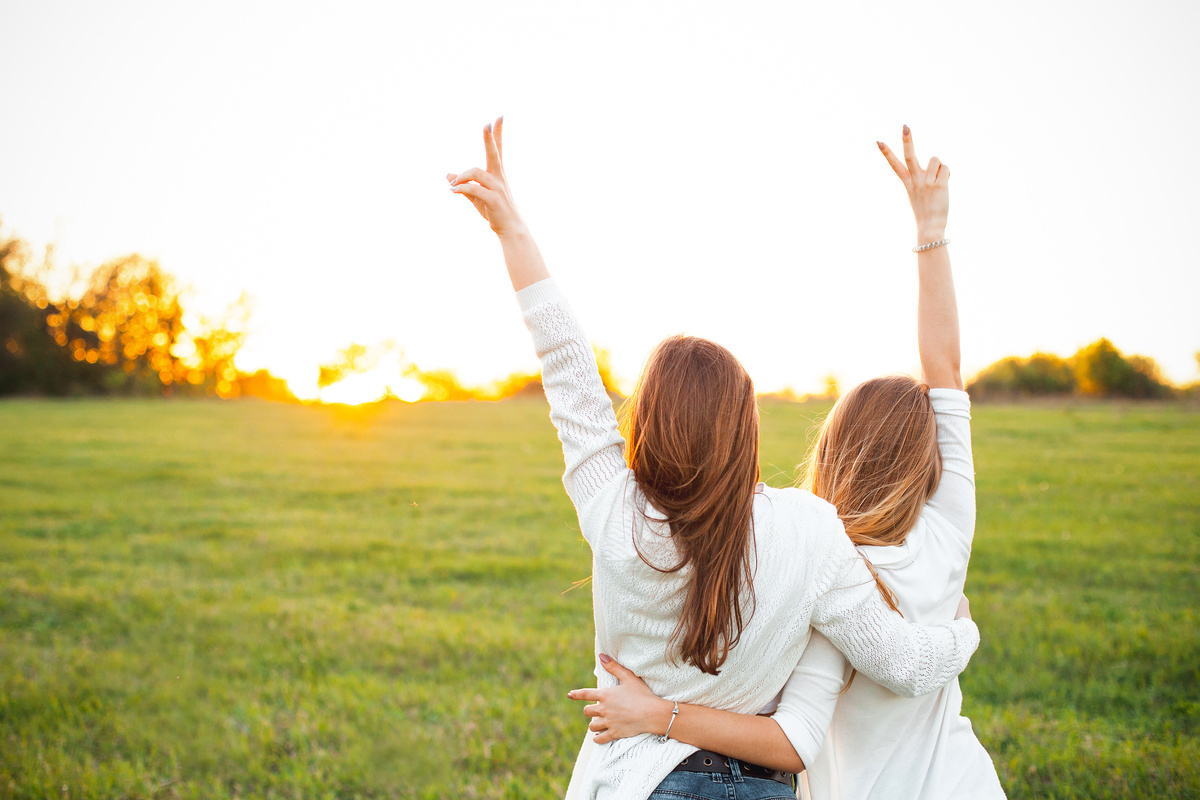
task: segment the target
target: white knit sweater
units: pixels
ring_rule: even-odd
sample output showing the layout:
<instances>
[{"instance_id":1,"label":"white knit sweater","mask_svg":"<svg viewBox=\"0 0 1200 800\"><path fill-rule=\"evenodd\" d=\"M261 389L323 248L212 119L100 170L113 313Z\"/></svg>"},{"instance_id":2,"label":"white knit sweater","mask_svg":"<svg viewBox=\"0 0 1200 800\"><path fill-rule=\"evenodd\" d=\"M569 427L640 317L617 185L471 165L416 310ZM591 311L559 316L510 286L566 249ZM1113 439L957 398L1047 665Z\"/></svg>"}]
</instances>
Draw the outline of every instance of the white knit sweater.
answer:
<instances>
[{"instance_id":1,"label":"white knit sweater","mask_svg":"<svg viewBox=\"0 0 1200 800\"><path fill-rule=\"evenodd\" d=\"M542 366L543 383L565 456L564 485L578 512L582 534L593 550L593 593L596 651L607 653L643 678L652 690L664 698L746 713L758 711L779 691L795 667L815 625L864 675L909 697L936 690L961 672L978 644L978 629L967 619L930 627L908 624L885 606L865 565L849 541L833 507L803 490L760 487L753 506L755 560L753 614L717 677L689 665L672 662L666 648L680 616L689 570L663 574L644 563L633 543L656 565L673 564L677 558L668 529L648 522L639 511L646 503L625 461L612 405L601 383L590 345L553 281L545 280L519 291L518 299ZM672 740L662 745L648 734L596 746L586 734L567 797L645 799L677 763L697 748ZM596 663L595 672L600 687L616 685L614 679Z\"/></svg>"}]
</instances>

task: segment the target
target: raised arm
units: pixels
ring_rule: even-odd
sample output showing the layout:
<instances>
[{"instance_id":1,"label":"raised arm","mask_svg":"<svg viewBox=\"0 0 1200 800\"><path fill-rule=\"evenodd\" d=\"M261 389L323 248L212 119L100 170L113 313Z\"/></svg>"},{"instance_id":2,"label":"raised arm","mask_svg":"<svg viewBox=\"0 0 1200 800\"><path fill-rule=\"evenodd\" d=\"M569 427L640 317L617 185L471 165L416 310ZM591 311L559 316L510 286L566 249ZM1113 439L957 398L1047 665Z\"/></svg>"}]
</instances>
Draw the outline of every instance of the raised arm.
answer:
<instances>
[{"instance_id":1,"label":"raised arm","mask_svg":"<svg viewBox=\"0 0 1200 800\"><path fill-rule=\"evenodd\" d=\"M924 382L932 389L963 390L964 386L960 369L960 337L956 298L948 247L943 245L917 253L919 280L918 318L918 342ZM961 532L969 547L975 528L975 488L970 433L970 405L967 396L952 392L934 392L930 395L937 416L938 440L943 469L939 488L928 504ZM910 130L905 126L903 133L904 164L881 142L878 146L904 185L915 217L919 245L944 240L948 208L949 168L932 157L925 170L920 168Z\"/></svg>"},{"instance_id":2,"label":"raised arm","mask_svg":"<svg viewBox=\"0 0 1200 800\"><path fill-rule=\"evenodd\" d=\"M508 273L542 366L542 383L551 407L551 416L563 446L566 467L563 482L580 515L583 535L595 547L594 530L583 524L583 510L611 480L626 472L621 439L611 401L601 381L591 346L566 301L556 287L535 242L513 202L502 162L502 139L503 117L484 128L487 170L472 168L462 173L446 175L452 191L468 198L500 239Z\"/></svg>"},{"instance_id":3,"label":"raised arm","mask_svg":"<svg viewBox=\"0 0 1200 800\"><path fill-rule=\"evenodd\" d=\"M964 389L960 366L960 340L958 314L948 246L944 244L917 252L919 279L918 324L918 340L923 379L930 388ZM905 125L903 129L903 164L883 142L878 143L879 148L904 185L915 217L918 245L926 245L944 241L948 215L948 191L949 169L934 156L923 170L919 165L910 129Z\"/></svg>"},{"instance_id":4,"label":"raised arm","mask_svg":"<svg viewBox=\"0 0 1200 800\"><path fill-rule=\"evenodd\" d=\"M679 713L673 716L674 702L656 696L638 676L611 659L603 663L607 671L621 682L618 686L606 689L580 689L567 693L571 699L592 701L583 711L592 719L589 726L599 744L644 733L668 734L672 739L744 761L787 772L803 772L806 761L811 763L819 752L845 680L846 660L820 633L815 633L782 693L778 708L772 716L747 715L679 702Z\"/></svg>"}]
</instances>

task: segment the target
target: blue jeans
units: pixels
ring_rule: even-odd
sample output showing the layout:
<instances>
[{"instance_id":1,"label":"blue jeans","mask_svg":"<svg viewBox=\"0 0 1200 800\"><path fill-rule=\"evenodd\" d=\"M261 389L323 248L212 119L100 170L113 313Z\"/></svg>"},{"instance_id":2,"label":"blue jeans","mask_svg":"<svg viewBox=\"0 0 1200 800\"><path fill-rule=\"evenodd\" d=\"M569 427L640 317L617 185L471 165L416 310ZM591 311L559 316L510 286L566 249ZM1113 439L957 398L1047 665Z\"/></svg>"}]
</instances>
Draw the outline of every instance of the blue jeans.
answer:
<instances>
[{"instance_id":1,"label":"blue jeans","mask_svg":"<svg viewBox=\"0 0 1200 800\"><path fill-rule=\"evenodd\" d=\"M677 771L670 774L662 781L650 796L650 800L795 800L796 795L787 785L770 779L746 777L742 775L736 761L731 761L733 775Z\"/></svg>"}]
</instances>

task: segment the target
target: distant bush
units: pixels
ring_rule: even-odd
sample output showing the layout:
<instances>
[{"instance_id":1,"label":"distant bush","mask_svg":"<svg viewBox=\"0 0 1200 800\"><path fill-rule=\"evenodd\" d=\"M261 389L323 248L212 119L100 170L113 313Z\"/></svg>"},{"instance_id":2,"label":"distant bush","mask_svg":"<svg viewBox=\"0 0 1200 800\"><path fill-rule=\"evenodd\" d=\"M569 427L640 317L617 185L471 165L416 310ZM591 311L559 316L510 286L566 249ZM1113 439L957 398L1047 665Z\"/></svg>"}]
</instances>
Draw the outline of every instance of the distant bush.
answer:
<instances>
[{"instance_id":1,"label":"distant bush","mask_svg":"<svg viewBox=\"0 0 1200 800\"><path fill-rule=\"evenodd\" d=\"M291 391L284 379L275 376L265 369L261 369L251 374L239 373L236 380L237 394L243 397L256 397L267 400L282 402L296 402L296 398Z\"/></svg>"},{"instance_id":2,"label":"distant bush","mask_svg":"<svg viewBox=\"0 0 1200 800\"><path fill-rule=\"evenodd\" d=\"M1161 398L1169 395L1173 389L1162 377L1158 365L1149 357L1134 355L1127 358L1107 339L1101 338L1078 351L1071 360L1080 394L1099 396L1139 398Z\"/></svg>"},{"instance_id":3,"label":"distant bush","mask_svg":"<svg viewBox=\"0 0 1200 800\"><path fill-rule=\"evenodd\" d=\"M460 380L455 373L449 370L436 370L430 371L414 370L411 376L426 386L423 400L446 401L444 400L456 401L477 399L479 394L475 389L465 386Z\"/></svg>"},{"instance_id":4,"label":"distant bush","mask_svg":"<svg viewBox=\"0 0 1200 800\"><path fill-rule=\"evenodd\" d=\"M542 397L544 393L540 373L530 373L516 372L496 382L488 392L488 396L500 399L510 397Z\"/></svg>"},{"instance_id":5,"label":"distant bush","mask_svg":"<svg viewBox=\"0 0 1200 800\"><path fill-rule=\"evenodd\" d=\"M1067 361L1053 354L1035 353L1027 358L1009 357L993 364L978 374L968 386L968 390L972 395L980 397L1005 395L1012 396L1040 396L1069 394L1076 390L1076 378L1071 366Z\"/></svg>"},{"instance_id":6,"label":"distant bush","mask_svg":"<svg viewBox=\"0 0 1200 800\"><path fill-rule=\"evenodd\" d=\"M1158 398L1170 396L1175 390L1162 376L1161 370L1153 359L1140 355L1124 356L1108 339L1102 338L1080 349L1069 359L1046 353L1035 353L1028 358L1008 357L987 367L968 383L968 390L974 397L1028 397L1076 394L1107 397Z\"/></svg>"}]
</instances>

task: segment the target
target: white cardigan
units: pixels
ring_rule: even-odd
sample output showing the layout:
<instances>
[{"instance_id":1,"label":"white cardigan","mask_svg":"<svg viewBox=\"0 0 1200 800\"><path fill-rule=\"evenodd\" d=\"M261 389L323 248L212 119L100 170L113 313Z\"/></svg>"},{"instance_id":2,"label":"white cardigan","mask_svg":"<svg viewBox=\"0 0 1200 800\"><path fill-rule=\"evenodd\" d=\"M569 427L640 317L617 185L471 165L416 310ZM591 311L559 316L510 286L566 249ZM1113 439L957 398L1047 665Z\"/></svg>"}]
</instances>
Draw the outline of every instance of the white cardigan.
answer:
<instances>
[{"instance_id":1,"label":"white cardigan","mask_svg":"<svg viewBox=\"0 0 1200 800\"><path fill-rule=\"evenodd\" d=\"M830 661L811 646L787 686L776 718L788 734L798 716L824 719L824 704L836 706L828 736L815 761L808 761L804 798L818 800L1002 800L1005 796L991 759L974 734L969 720L961 715L962 696L957 677L936 693L914 698L900 697L863 675L856 676L849 689L840 696L830 693ZM935 413L943 472L937 489L923 509L915 526L901 546L860 548L895 594L905 619L928 625L953 619L964 587L975 524L975 492L970 433L970 400L965 392L949 389L931 389L930 395ZM803 728L794 735L807 747L810 732Z\"/></svg>"},{"instance_id":2,"label":"white cardigan","mask_svg":"<svg viewBox=\"0 0 1200 800\"><path fill-rule=\"evenodd\" d=\"M910 697L935 691L961 672L978 644L978 629L967 619L929 627L908 624L884 605L867 568L848 540L832 506L801 490L761 487L753 506L755 561L753 613L717 677L669 659L668 644L680 616L689 570L661 573L643 562L634 546L635 536L642 553L658 565L673 564L677 556L667 528L649 523L639 511L646 503L625 461L612 404L601 383L590 345L553 281L545 280L522 290L517 296L542 366L543 383L565 456L564 485L578 512L582 534L593 550L593 594L596 652L608 653L644 679L651 689L665 698L745 713L758 711L780 690L802 654L813 625L828 637L862 673ZM567 796L644 800L671 770L696 748L672 740L662 744L649 734L595 746L580 721L585 740ZM616 685L596 661L595 670L599 687Z\"/></svg>"}]
</instances>

